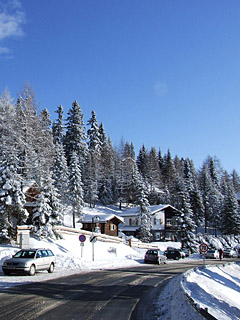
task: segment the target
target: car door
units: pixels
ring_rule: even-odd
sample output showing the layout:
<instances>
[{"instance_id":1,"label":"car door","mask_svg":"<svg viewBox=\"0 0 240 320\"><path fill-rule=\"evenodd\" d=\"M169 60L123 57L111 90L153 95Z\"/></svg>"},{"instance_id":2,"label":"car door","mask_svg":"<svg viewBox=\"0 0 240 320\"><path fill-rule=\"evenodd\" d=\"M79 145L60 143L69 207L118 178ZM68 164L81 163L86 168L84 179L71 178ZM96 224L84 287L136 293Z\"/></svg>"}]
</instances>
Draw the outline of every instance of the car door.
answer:
<instances>
[{"instance_id":1,"label":"car door","mask_svg":"<svg viewBox=\"0 0 240 320\"><path fill-rule=\"evenodd\" d=\"M44 263L41 250L38 250L36 254L36 266L37 270L42 270L44 266Z\"/></svg>"},{"instance_id":2,"label":"car door","mask_svg":"<svg viewBox=\"0 0 240 320\"><path fill-rule=\"evenodd\" d=\"M42 259L41 257L42 263L42 269L46 270L47 269L48 269L50 264L49 257L47 250L41 250Z\"/></svg>"}]
</instances>

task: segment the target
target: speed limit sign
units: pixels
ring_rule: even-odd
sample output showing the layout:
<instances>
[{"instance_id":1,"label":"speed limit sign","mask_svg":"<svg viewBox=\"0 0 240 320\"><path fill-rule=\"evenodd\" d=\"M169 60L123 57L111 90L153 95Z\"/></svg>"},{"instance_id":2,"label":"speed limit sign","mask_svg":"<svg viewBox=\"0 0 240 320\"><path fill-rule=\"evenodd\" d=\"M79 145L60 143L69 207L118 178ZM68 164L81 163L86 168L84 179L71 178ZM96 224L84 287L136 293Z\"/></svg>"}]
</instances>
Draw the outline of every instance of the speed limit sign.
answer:
<instances>
[{"instance_id":1,"label":"speed limit sign","mask_svg":"<svg viewBox=\"0 0 240 320\"><path fill-rule=\"evenodd\" d=\"M209 248L208 249L208 245L204 243L203 243L199 246L199 250L203 253L207 252Z\"/></svg>"}]
</instances>

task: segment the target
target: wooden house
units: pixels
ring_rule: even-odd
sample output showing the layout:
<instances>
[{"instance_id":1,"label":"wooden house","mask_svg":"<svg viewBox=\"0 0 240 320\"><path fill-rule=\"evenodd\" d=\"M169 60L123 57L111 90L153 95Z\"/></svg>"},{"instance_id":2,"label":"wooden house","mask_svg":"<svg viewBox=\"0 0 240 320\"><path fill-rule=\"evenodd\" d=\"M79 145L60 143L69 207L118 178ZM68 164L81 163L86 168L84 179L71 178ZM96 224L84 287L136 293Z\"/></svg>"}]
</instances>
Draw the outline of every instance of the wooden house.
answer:
<instances>
[{"instance_id":1,"label":"wooden house","mask_svg":"<svg viewBox=\"0 0 240 320\"><path fill-rule=\"evenodd\" d=\"M101 214L95 215L85 214L84 218L77 221L82 223L82 229L88 231L94 232L98 232L104 234L117 237L118 235L119 227L118 229L119 224L124 222L122 218L114 214Z\"/></svg>"}]
</instances>

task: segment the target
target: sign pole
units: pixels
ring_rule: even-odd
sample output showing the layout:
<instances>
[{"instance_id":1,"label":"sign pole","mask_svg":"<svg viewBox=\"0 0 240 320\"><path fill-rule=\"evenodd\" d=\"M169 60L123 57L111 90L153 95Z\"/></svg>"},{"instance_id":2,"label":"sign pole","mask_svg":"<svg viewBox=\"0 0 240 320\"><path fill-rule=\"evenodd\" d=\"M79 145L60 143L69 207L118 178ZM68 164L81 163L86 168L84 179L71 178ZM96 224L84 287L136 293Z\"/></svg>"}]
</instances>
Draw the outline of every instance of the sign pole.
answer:
<instances>
[{"instance_id":1,"label":"sign pole","mask_svg":"<svg viewBox=\"0 0 240 320\"><path fill-rule=\"evenodd\" d=\"M79 237L80 244L81 248L81 259L83 256L83 251L84 243L86 239L86 236L83 234L82 233Z\"/></svg>"},{"instance_id":2,"label":"sign pole","mask_svg":"<svg viewBox=\"0 0 240 320\"><path fill-rule=\"evenodd\" d=\"M207 244L203 243L201 243L199 247L199 251L203 254L203 264L205 268L205 254L208 250L209 249Z\"/></svg>"}]
</instances>

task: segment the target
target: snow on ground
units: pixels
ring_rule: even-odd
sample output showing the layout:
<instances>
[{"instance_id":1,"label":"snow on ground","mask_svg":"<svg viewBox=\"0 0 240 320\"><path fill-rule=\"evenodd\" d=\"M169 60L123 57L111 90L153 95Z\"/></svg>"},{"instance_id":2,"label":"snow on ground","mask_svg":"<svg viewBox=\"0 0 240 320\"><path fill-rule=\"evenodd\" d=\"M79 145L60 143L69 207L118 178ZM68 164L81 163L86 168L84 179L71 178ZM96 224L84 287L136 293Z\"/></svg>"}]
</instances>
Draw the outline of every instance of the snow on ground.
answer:
<instances>
[{"instance_id":1,"label":"snow on ground","mask_svg":"<svg viewBox=\"0 0 240 320\"><path fill-rule=\"evenodd\" d=\"M225 265L226 264L215 266L208 266L200 268L197 268L193 271L186 272L182 280L182 286L186 293L202 308L208 308L208 312L218 319L231 320L240 319L240 265L236 263L230 263Z\"/></svg>"},{"instance_id":2,"label":"snow on ground","mask_svg":"<svg viewBox=\"0 0 240 320\"><path fill-rule=\"evenodd\" d=\"M185 292L198 304L203 308L208 308L209 312L219 319L225 320L232 319L240 319L240 265L233 263L222 266L196 268L172 279L163 291L156 306L156 316L162 320L170 319L189 320L193 320L203 319L187 300ZM87 239L82 248L77 235L64 235L64 239L52 241L34 238L30 238L30 247L47 247L52 249L56 256L57 260L57 265L54 273L49 275L46 271L38 272L34 277L24 276L4 276L0 267L0 290L8 287L32 282L43 281L76 273L83 272L120 267L135 266L143 263L144 254L146 250L142 249L134 249L124 244L109 243L97 241L94 245L94 258L92 254L92 243ZM0 264L5 259L15 253L20 248L11 246L0 246ZM159 243L160 249L165 250L167 246L174 246L179 247L178 243L167 243ZM189 259L200 258L200 255L193 255Z\"/></svg>"}]
</instances>

